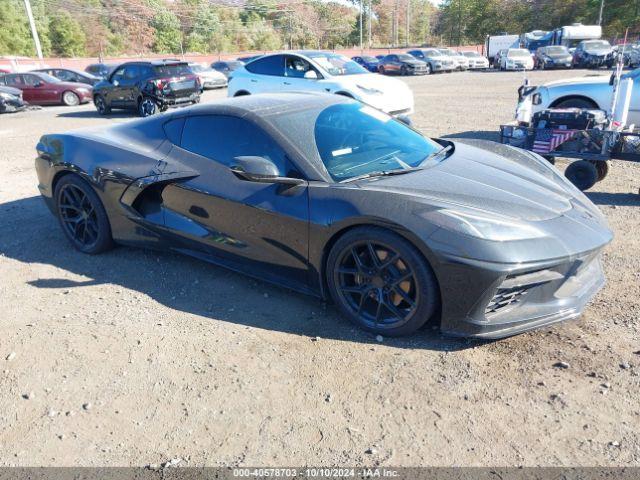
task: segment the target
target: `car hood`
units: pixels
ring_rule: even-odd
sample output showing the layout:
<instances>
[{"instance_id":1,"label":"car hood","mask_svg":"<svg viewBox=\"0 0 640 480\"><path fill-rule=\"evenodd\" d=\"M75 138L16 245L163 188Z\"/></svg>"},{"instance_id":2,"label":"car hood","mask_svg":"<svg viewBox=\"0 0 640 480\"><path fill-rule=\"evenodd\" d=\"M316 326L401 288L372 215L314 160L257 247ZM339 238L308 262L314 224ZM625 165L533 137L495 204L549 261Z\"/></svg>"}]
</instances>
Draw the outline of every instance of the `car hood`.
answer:
<instances>
[{"instance_id":1,"label":"car hood","mask_svg":"<svg viewBox=\"0 0 640 480\"><path fill-rule=\"evenodd\" d=\"M585 49L585 53L589 55L599 56L611 54L613 49L607 48L604 49Z\"/></svg>"},{"instance_id":2,"label":"car hood","mask_svg":"<svg viewBox=\"0 0 640 480\"><path fill-rule=\"evenodd\" d=\"M22 93L22 91L16 88L4 86L0 86L0 93L7 93L16 96L20 96Z\"/></svg>"},{"instance_id":3,"label":"car hood","mask_svg":"<svg viewBox=\"0 0 640 480\"><path fill-rule=\"evenodd\" d=\"M375 73L366 73L361 74L338 76L332 77L332 80L339 82L342 86L346 86L354 88L360 86L371 89L376 89L385 92L391 92L399 90L409 90L407 84L397 79Z\"/></svg>"},{"instance_id":4,"label":"car hood","mask_svg":"<svg viewBox=\"0 0 640 480\"><path fill-rule=\"evenodd\" d=\"M540 221L555 218L572 208L571 202L577 191L571 188L553 168L530 154L504 145L486 141L474 143L482 148L458 142L454 143L454 152L446 159L433 167L403 175L382 177L370 182L369 187L420 198L437 205L464 207L527 221Z\"/></svg>"},{"instance_id":5,"label":"car hood","mask_svg":"<svg viewBox=\"0 0 640 480\"><path fill-rule=\"evenodd\" d=\"M560 87L564 86L587 85L593 85L608 84L610 80L610 76L600 75L591 75L591 76L572 78L550 82L543 85L546 87Z\"/></svg>"}]
</instances>

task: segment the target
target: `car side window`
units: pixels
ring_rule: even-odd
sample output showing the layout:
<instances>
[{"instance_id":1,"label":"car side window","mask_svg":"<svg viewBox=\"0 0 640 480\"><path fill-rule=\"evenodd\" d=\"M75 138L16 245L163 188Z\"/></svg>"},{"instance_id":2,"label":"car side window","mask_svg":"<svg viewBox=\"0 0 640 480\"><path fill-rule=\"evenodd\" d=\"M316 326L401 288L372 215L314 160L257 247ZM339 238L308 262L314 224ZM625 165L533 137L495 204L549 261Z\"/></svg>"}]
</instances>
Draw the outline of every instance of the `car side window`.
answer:
<instances>
[{"instance_id":1,"label":"car side window","mask_svg":"<svg viewBox=\"0 0 640 480\"><path fill-rule=\"evenodd\" d=\"M121 67L116 70L111 78L112 81L115 80L121 81L124 77L125 67Z\"/></svg>"},{"instance_id":2,"label":"car side window","mask_svg":"<svg viewBox=\"0 0 640 480\"><path fill-rule=\"evenodd\" d=\"M62 70L57 70L54 76L55 76L61 80L66 81L75 81L76 79L75 75L71 72L66 71Z\"/></svg>"},{"instance_id":3,"label":"car side window","mask_svg":"<svg viewBox=\"0 0 640 480\"><path fill-rule=\"evenodd\" d=\"M284 61L282 55L273 55L263 58L257 59L246 65L245 69L250 72L255 74L277 76L283 76L284 72Z\"/></svg>"},{"instance_id":4,"label":"car side window","mask_svg":"<svg viewBox=\"0 0 640 480\"><path fill-rule=\"evenodd\" d=\"M260 128L248 120L236 117L220 115L204 115L187 117L182 133L181 147L186 150L210 159L226 166L233 166L236 156L260 156L271 160L277 167L281 175L291 175L292 167L281 147Z\"/></svg>"},{"instance_id":5,"label":"car side window","mask_svg":"<svg viewBox=\"0 0 640 480\"><path fill-rule=\"evenodd\" d=\"M124 72L124 79L127 80L135 80L139 77L140 73L140 69L139 65L129 65L125 67Z\"/></svg>"},{"instance_id":6,"label":"car side window","mask_svg":"<svg viewBox=\"0 0 640 480\"><path fill-rule=\"evenodd\" d=\"M140 78L148 78L154 76L154 73L153 68L147 65L143 65L139 66L140 70L139 74Z\"/></svg>"},{"instance_id":7,"label":"car side window","mask_svg":"<svg viewBox=\"0 0 640 480\"><path fill-rule=\"evenodd\" d=\"M23 86L24 84L20 75L7 75L3 78L5 79L5 84L9 86Z\"/></svg>"},{"instance_id":8,"label":"car side window","mask_svg":"<svg viewBox=\"0 0 640 480\"><path fill-rule=\"evenodd\" d=\"M34 75L26 75L22 75L24 83L29 86L34 86L40 82L40 78Z\"/></svg>"},{"instance_id":9,"label":"car side window","mask_svg":"<svg viewBox=\"0 0 640 480\"><path fill-rule=\"evenodd\" d=\"M285 57L285 76L293 78L304 78L305 73L308 71L315 71L315 70L308 61L299 57L290 55Z\"/></svg>"}]
</instances>

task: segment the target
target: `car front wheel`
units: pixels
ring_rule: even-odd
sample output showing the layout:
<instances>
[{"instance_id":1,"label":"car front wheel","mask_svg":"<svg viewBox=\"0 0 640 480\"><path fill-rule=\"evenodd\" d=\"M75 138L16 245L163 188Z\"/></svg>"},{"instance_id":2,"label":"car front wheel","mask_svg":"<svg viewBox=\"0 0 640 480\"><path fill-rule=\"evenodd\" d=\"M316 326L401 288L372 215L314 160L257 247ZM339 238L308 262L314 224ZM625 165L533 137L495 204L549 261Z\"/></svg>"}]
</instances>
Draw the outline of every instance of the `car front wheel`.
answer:
<instances>
[{"instance_id":1,"label":"car front wheel","mask_svg":"<svg viewBox=\"0 0 640 480\"><path fill-rule=\"evenodd\" d=\"M432 69L431 64L427 63L426 66L425 74L429 75L430 74L432 73Z\"/></svg>"},{"instance_id":2,"label":"car front wheel","mask_svg":"<svg viewBox=\"0 0 640 480\"><path fill-rule=\"evenodd\" d=\"M440 303L437 282L431 268L413 245L397 234L377 227L358 227L348 232L338 240L330 252L327 264L327 281L332 298L343 314L353 322L366 330L387 336L397 336L411 334L424 325L435 313Z\"/></svg>"},{"instance_id":3,"label":"car front wheel","mask_svg":"<svg viewBox=\"0 0 640 480\"><path fill-rule=\"evenodd\" d=\"M94 104L98 113L101 115L105 115L109 113L110 113L110 108L107 106L106 101L102 95L96 95L94 99Z\"/></svg>"}]
</instances>

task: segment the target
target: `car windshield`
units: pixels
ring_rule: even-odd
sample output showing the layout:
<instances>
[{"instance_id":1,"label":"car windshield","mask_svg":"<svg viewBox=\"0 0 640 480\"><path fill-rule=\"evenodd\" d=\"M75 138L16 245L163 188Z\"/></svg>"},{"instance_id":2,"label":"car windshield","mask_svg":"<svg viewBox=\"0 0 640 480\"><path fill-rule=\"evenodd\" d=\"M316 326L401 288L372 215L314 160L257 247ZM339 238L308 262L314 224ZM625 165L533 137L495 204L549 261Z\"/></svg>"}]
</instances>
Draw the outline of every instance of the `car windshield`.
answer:
<instances>
[{"instance_id":1,"label":"car windshield","mask_svg":"<svg viewBox=\"0 0 640 480\"><path fill-rule=\"evenodd\" d=\"M402 61L415 61L416 59L412 56L408 54L398 54L398 59Z\"/></svg>"},{"instance_id":2,"label":"car windshield","mask_svg":"<svg viewBox=\"0 0 640 480\"><path fill-rule=\"evenodd\" d=\"M154 67L155 72L159 75L168 77L173 76L179 76L192 74L193 72L190 67L186 64L170 64L166 65L160 65Z\"/></svg>"},{"instance_id":3,"label":"car windshield","mask_svg":"<svg viewBox=\"0 0 640 480\"><path fill-rule=\"evenodd\" d=\"M464 55L468 57L480 57L480 54L476 52L463 52L463 56Z\"/></svg>"},{"instance_id":4,"label":"car windshield","mask_svg":"<svg viewBox=\"0 0 640 480\"><path fill-rule=\"evenodd\" d=\"M551 46L546 48L543 53L552 54L566 54L568 55L569 53L567 48L563 46Z\"/></svg>"},{"instance_id":5,"label":"car windshield","mask_svg":"<svg viewBox=\"0 0 640 480\"><path fill-rule=\"evenodd\" d=\"M198 64L193 64L195 65L189 65L192 71L195 72L203 72L208 70L207 68L203 66Z\"/></svg>"},{"instance_id":6,"label":"car windshield","mask_svg":"<svg viewBox=\"0 0 640 480\"><path fill-rule=\"evenodd\" d=\"M427 138L390 116L371 107L356 102L335 104L324 109L317 117L314 130L316 146L321 159L328 172L335 181L341 181L368 174L393 170L404 170L419 166L429 155L442 149L441 145Z\"/></svg>"},{"instance_id":7,"label":"car windshield","mask_svg":"<svg viewBox=\"0 0 640 480\"><path fill-rule=\"evenodd\" d=\"M439 57L443 56L442 52L441 52L437 50L428 50L424 52L426 56L433 57Z\"/></svg>"},{"instance_id":8,"label":"car windshield","mask_svg":"<svg viewBox=\"0 0 640 480\"><path fill-rule=\"evenodd\" d=\"M440 51L443 55L447 55L450 56L455 54L450 50L446 49L445 49L440 49Z\"/></svg>"},{"instance_id":9,"label":"car windshield","mask_svg":"<svg viewBox=\"0 0 640 480\"><path fill-rule=\"evenodd\" d=\"M377 58L370 56L364 56L360 57L366 62L377 62L378 60Z\"/></svg>"},{"instance_id":10,"label":"car windshield","mask_svg":"<svg viewBox=\"0 0 640 480\"><path fill-rule=\"evenodd\" d=\"M344 56L327 52L315 52L306 54L310 58L311 58L331 75L336 76L371 73L354 61Z\"/></svg>"},{"instance_id":11,"label":"car windshield","mask_svg":"<svg viewBox=\"0 0 640 480\"><path fill-rule=\"evenodd\" d=\"M584 47L586 48L595 49L607 49L611 48L610 42L606 41L598 40L600 41L589 41L584 43Z\"/></svg>"},{"instance_id":12,"label":"car windshield","mask_svg":"<svg viewBox=\"0 0 640 480\"><path fill-rule=\"evenodd\" d=\"M510 49L507 54L510 57L526 57L531 55L531 54L528 50L524 49Z\"/></svg>"}]
</instances>

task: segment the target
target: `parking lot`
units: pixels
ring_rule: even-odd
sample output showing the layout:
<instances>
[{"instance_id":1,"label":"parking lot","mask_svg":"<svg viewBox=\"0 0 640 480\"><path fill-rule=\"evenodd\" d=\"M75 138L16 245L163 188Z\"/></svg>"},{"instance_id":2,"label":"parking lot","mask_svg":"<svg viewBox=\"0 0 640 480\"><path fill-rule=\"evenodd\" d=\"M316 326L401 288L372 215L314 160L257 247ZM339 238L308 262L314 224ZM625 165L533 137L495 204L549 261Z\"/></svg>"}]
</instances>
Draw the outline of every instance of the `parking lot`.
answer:
<instances>
[{"instance_id":1,"label":"parking lot","mask_svg":"<svg viewBox=\"0 0 640 480\"><path fill-rule=\"evenodd\" d=\"M100 117L91 104L73 108L49 107L0 117L0 466L18 465L93 466L153 465L180 458L180 465L391 465L395 466L640 465L640 164L613 162L609 176L587 194L607 216L616 237L603 256L607 283L579 320L494 342L446 338L430 327L413 337L378 340L341 319L331 305L185 257L122 247L100 256L81 255L70 247L56 221L38 196L33 162L37 140L44 134L135 119L129 112ZM496 140L499 125L512 119L522 74L487 71L403 78L415 92L414 126L431 136ZM536 71L528 73L532 84L589 73L585 71ZM203 102L226 96L226 90L205 92Z\"/></svg>"}]
</instances>

